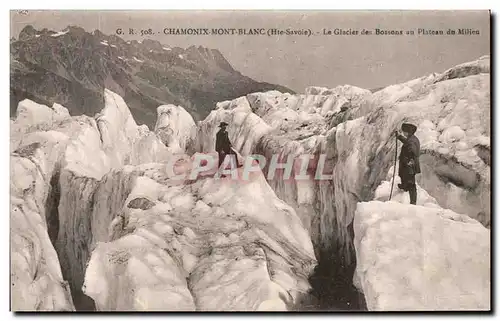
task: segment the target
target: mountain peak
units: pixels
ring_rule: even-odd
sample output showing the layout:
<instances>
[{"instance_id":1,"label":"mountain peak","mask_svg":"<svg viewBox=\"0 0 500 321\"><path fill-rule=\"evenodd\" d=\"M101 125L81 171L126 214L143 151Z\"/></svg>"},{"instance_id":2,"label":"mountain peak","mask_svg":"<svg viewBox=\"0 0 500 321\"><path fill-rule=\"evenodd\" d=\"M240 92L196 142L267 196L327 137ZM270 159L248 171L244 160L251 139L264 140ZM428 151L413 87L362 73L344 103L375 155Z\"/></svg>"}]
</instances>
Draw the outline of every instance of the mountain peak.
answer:
<instances>
[{"instance_id":1,"label":"mountain peak","mask_svg":"<svg viewBox=\"0 0 500 321\"><path fill-rule=\"evenodd\" d=\"M36 29L31 25L26 25L21 31L19 35L19 40L25 40L29 38L30 38L36 34Z\"/></svg>"},{"instance_id":2,"label":"mountain peak","mask_svg":"<svg viewBox=\"0 0 500 321\"><path fill-rule=\"evenodd\" d=\"M91 34L96 37L98 38L102 38L107 36L98 29L95 29Z\"/></svg>"},{"instance_id":3,"label":"mountain peak","mask_svg":"<svg viewBox=\"0 0 500 321\"><path fill-rule=\"evenodd\" d=\"M85 29L81 27L73 25L70 25L66 27L63 31L67 30L70 32L68 33L82 35L86 33Z\"/></svg>"}]
</instances>

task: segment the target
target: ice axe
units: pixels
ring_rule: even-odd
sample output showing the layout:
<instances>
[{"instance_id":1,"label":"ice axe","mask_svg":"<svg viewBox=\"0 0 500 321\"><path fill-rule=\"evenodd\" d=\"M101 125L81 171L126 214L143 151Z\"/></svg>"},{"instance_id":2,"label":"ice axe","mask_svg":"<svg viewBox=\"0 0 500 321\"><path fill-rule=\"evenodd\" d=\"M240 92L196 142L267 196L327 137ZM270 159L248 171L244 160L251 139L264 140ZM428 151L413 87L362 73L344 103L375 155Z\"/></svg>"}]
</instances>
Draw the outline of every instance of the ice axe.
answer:
<instances>
[{"instance_id":1,"label":"ice axe","mask_svg":"<svg viewBox=\"0 0 500 321\"><path fill-rule=\"evenodd\" d=\"M395 179L396 167L397 161L397 157L398 151L397 153L398 138L396 133L395 138L395 152L394 167L392 180L391 189L390 193L389 200L391 200L393 191L394 183Z\"/></svg>"},{"instance_id":2,"label":"ice axe","mask_svg":"<svg viewBox=\"0 0 500 321\"><path fill-rule=\"evenodd\" d=\"M238 158L242 156L232 147L231 148L232 154L234 154L236 159L236 163L237 167L241 167L239 166L239 162Z\"/></svg>"}]
</instances>

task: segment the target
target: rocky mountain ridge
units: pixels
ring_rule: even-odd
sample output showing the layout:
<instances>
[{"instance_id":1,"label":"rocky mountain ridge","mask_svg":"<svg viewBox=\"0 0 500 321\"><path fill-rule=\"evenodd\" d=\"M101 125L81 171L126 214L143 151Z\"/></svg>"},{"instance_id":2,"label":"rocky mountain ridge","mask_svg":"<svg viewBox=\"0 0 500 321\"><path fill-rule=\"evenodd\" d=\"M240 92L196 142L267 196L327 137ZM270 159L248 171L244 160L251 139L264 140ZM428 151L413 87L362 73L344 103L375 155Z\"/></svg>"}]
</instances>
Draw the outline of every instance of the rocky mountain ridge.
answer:
<instances>
[{"instance_id":1,"label":"rocky mountain ridge","mask_svg":"<svg viewBox=\"0 0 500 321\"><path fill-rule=\"evenodd\" d=\"M63 105L74 115L84 114L92 116L104 107L104 88L108 88L123 97L131 109L133 116L139 124L146 124L152 129L156 120L156 107L165 104L181 105L198 120L203 119L218 101L235 98L248 93L275 89L287 92L293 92L285 87L262 82L257 82L235 70L218 50L192 46L186 49L166 45L150 39L126 41L116 35L105 35L97 29L90 33L79 27L70 26L58 32L46 29L37 30L31 26L26 26L20 33L17 40L11 38L11 76L11 115L15 115L18 102L26 98L51 106L54 102Z\"/></svg>"}]
</instances>

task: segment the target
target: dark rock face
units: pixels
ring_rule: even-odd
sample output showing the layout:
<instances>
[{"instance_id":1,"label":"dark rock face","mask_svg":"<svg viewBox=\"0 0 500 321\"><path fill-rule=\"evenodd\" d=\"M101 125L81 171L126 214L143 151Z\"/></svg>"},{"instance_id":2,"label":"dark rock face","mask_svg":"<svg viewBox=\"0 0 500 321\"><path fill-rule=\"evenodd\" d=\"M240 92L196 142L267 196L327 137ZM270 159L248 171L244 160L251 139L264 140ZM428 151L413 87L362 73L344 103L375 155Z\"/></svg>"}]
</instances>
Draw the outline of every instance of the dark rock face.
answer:
<instances>
[{"instance_id":1,"label":"dark rock face","mask_svg":"<svg viewBox=\"0 0 500 321\"><path fill-rule=\"evenodd\" d=\"M35 153L37 149L41 147L41 144L38 142L36 142L31 144L18 148L20 149L15 150L14 153L19 155L19 156L28 158L33 156Z\"/></svg>"},{"instance_id":2,"label":"dark rock face","mask_svg":"<svg viewBox=\"0 0 500 321\"><path fill-rule=\"evenodd\" d=\"M145 198L141 197L142 198L135 198L135 199L130 201L128 205L129 208L138 209L147 210L155 206L155 203Z\"/></svg>"},{"instance_id":3,"label":"dark rock face","mask_svg":"<svg viewBox=\"0 0 500 321\"><path fill-rule=\"evenodd\" d=\"M483 162L489 166L491 166L491 151L489 146L486 146L480 145L479 144L475 146L475 150L477 151L478 155L483 161Z\"/></svg>"},{"instance_id":4,"label":"dark rock face","mask_svg":"<svg viewBox=\"0 0 500 321\"><path fill-rule=\"evenodd\" d=\"M124 98L137 122L153 128L156 120L156 109L159 105L169 103L183 106L197 120L206 117L216 102L235 98L257 91L276 90L293 93L293 91L281 86L256 81L243 75L234 69L218 50L192 46L186 49L176 47L172 48L157 41L148 39L141 42L135 41L127 42L115 35L105 35L97 30L89 34L82 28L70 26L59 33L45 29L38 31L31 26L26 26L21 32L17 41L11 41L11 83L10 87L11 99L11 115L15 114L18 102L26 98L51 106L54 101L68 108L72 115L84 114L92 116L104 107L103 88L108 88Z\"/></svg>"}]
</instances>

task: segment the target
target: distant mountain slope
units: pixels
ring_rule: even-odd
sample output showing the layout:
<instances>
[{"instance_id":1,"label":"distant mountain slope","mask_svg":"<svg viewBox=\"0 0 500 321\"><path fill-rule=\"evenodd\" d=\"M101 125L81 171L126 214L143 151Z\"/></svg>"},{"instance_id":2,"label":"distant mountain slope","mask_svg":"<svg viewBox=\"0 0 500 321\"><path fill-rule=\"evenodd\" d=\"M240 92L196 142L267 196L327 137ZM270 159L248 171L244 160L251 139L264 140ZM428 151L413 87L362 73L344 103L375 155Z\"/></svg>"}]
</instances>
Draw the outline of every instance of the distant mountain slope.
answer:
<instances>
[{"instance_id":1,"label":"distant mountain slope","mask_svg":"<svg viewBox=\"0 0 500 321\"><path fill-rule=\"evenodd\" d=\"M103 108L103 86L121 95L130 107L134 117L139 124L147 124L151 129L156 119L156 109L159 105L168 103L181 105L197 119L205 118L216 102L231 99L254 92L272 90L294 93L290 89L277 85L256 81L237 72L218 50L192 46L186 49L176 47L171 48L153 40L135 41L126 41L115 35L108 36L97 30L89 34L82 28L70 26L62 31L36 30L31 26L27 26L21 32L17 40L11 39L11 81L10 88L11 96L10 109L13 116L19 101L26 98L45 104L59 103L68 108L73 115L87 114L91 116Z\"/></svg>"}]
</instances>

